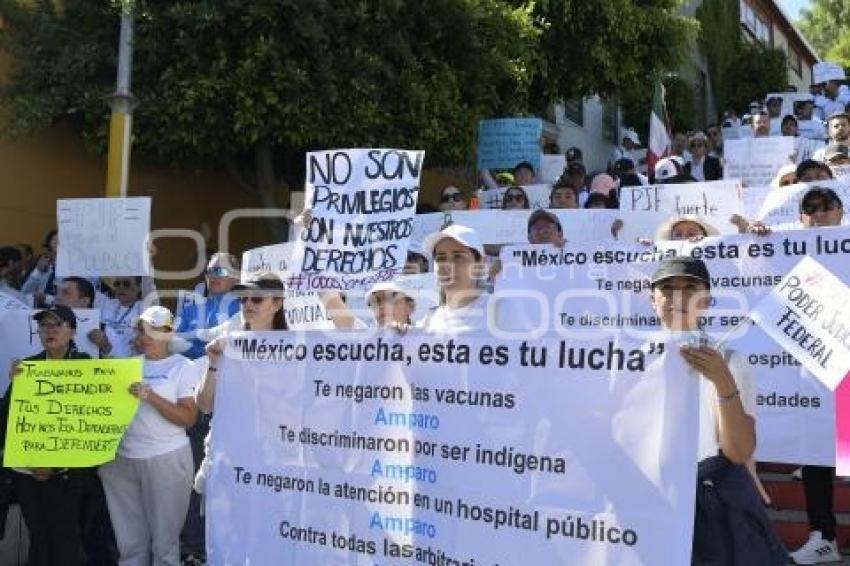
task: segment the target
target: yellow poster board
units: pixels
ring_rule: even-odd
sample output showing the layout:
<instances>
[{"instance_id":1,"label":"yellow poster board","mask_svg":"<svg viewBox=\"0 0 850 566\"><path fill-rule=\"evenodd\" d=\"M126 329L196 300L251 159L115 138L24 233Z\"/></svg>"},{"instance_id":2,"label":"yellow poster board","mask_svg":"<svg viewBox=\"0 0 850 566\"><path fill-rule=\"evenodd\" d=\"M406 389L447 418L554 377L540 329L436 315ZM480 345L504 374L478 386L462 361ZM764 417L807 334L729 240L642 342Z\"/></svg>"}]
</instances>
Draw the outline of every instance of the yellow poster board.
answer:
<instances>
[{"instance_id":1,"label":"yellow poster board","mask_svg":"<svg viewBox=\"0 0 850 566\"><path fill-rule=\"evenodd\" d=\"M138 400L128 392L129 384L142 380L142 358L126 359L26 361L20 363L21 372L14 379L11 396L3 465L7 467L33 467L68 468L96 466L112 460L123 434L131 422L138 407Z\"/></svg>"}]
</instances>

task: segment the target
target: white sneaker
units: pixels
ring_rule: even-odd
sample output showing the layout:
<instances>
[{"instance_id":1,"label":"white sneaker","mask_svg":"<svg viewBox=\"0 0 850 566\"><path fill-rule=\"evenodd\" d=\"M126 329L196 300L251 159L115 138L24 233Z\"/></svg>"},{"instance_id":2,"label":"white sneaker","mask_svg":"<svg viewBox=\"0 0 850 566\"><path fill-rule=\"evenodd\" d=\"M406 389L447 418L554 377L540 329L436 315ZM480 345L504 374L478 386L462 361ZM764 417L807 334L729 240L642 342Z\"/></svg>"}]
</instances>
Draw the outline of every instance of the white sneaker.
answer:
<instances>
[{"instance_id":1,"label":"white sneaker","mask_svg":"<svg viewBox=\"0 0 850 566\"><path fill-rule=\"evenodd\" d=\"M842 559L837 548L836 542L823 539L820 531L812 531L808 540L804 545L790 555L796 565L807 565L831 562L838 562Z\"/></svg>"}]
</instances>

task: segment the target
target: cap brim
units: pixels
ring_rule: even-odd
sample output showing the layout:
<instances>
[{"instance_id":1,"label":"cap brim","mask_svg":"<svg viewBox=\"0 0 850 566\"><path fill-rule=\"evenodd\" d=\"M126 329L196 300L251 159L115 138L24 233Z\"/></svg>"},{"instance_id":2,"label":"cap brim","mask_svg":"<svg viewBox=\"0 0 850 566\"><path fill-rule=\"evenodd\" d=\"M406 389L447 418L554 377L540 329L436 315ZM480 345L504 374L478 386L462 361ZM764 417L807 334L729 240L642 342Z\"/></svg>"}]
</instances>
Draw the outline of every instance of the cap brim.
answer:
<instances>
[{"instance_id":1,"label":"cap brim","mask_svg":"<svg viewBox=\"0 0 850 566\"><path fill-rule=\"evenodd\" d=\"M651 284L652 287L661 282L665 280L677 277L688 278L696 280L710 287L710 282L709 282L698 276L692 274L682 273L669 273L661 276L657 278L652 279Z\"/></svg>"}]
</instances>

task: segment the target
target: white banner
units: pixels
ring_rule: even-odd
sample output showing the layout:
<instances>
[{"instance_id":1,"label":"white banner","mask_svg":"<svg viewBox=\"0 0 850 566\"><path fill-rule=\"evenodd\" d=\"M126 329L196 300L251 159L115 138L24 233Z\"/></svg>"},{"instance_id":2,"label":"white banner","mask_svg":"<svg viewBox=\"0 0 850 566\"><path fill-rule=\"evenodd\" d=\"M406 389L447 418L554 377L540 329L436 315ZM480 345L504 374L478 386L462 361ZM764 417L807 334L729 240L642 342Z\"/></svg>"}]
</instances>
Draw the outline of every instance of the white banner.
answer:
<instances>
[{"instance_id":1,"label":"white banner","mask_svg":"<svg viewBox=\"0 0 850 566\"><path fill-rule=\"evenodd\" d=\"M766 237L739 235L708 238L699 243L674 242L653 246L631 245L568 245L562 250L537 245L502 249L502 271L496 282L499 327L526 336L556 328L570 338L594 331L624 332L638 340L657 330L660 323L649 300L649 279L662 258L688 254L705 260L712 277L713 304L703 320L707 333L717 341L741 324L726 345L746 360L757 384L758 460L818 465L835 465L834 397L831 391L801 367L800 363L761 330L747 321L749 311L805 256L814 257L845 284L850 280L850 228L840 227L778 232Z\"/></svg>"},{"instance_id":2,"label":"white banner","mask_svg":"<svg viewBox=\"0 0 850 566\"><path fill-rule=\"evenodd\" d=\"M544 154L541 158L541 165L540 178L544 183L553 184L563 175L566 165L565 155L561 154Z\"/></svg>"},{"instance_id":3,"label":"white banner","mask_svg":"<svg viewBox=\"0 0 850 566\"><path fill-rule=\"evenodd\" d=\"M850 289L815 260L805 256L756 307L750 316L769 335L824 383L833 392L850 369Z\"/></svg>"},{"instance_id":4,"label":"white banner","mask_svg":"<svg viewBox=\"0 0 850 566\"><path fill-rule=\"evenodd\" d=\"M751 220L758 220L769 226L787 229L792 228L800 228L800 204L804 195L813 187L832 188L845 205L845 210L850 203L850 182L846 179L837 179L810 183L802 183L779 188L769 187L747 187L743 189L745 208L745 217Z\"/></svg>"},{"instance_id":5,"label":"white banner","mask_svg":"<svg viewBox=\"0 0 850 566\"><path fill-rule=\"evenodd\" d=\"M212 446L213 467L207 483L208 555L211 564L295 565L306 564L686 564L690 562L696 473L698 378L687 370L674 344L621 340L566 343L552 336L534 342L502 341L485 334L445 339L421 335L393 336L312 335L298 344L292 334L243 334L234 336L221 369Z\"/></svg>"},{"instance_id":6,"label":"white banner","mask_svg":"<svg viewBox=\"0 0 850 566\"><path fill-rule=\"evenodd\" d=\"M750 137L724 141L724 179L741 179L745 186L768 186L783 165L794 163L795 142L793 137L775 136L771 137L754 138Z\"/></svg>"},{"instance_id":7,"label":"white banner","mask_svg":"<svg viewBox=\"0 0 850 566\"><path fill-rule=\"evenodd\" d=\"M300 232L300 245L296 261L298 268L292 271L302 273L304 277L291 280L289 284L301 290L314 290L330 288L342 291L369 287L377 280L388 279L403 268L417 202L424 155L423 151L380 149L350 149L307 153L305 208L312 210L312 218Z\"/></svg>"},{"instance_id":8,"label":"white banner","mask_svg":"<svg viewBox=\"0 0 850 566\"><path fill-rule=\"evenodd\" d=\"M732 215L744 215L740 181L723 180L711 182L661 185L622 188L620 196L620 208L624 222L622 240L633 241L637 238L653 238L659 227L671 218L685 215L699 218L722 233L734 233L738 230L730 221Z\"/></svg>"},{"instance_id":9,"label":"white banner","mask_svg":"<svg viewBox=\"0 0 850 566\"><path fill-rule=\"evenodd\" d=\"M97 276L151 276L152 270L148 248L151 201L150 197L110 198L57 199L58 247L56 265L56 275L60 277L79 276L89 278Z\"/></svg>"},{"instance_id":10,"label":"white banner","mask_svg":"<svg viewBox=\"0 0 850 566\"><path fill-rule=\"evenodd\" d=\"M509 244L524 243L528 241L528 220L534 210L486 210L458 211L418 215L414 218L413 233L410 246L421 249L423 240L430 234L439 231L448 224L455 223L475 229L484 244ZM561 225L564 238L569 242L575 243L614 239L614 223L623 216L619 210L597 209L546 209L557 217Z\"/></svg>"},{"instance_id":11,"label":"white banner","mask_svg":"<svg viewBox=\"0 0 850 566\"><path fill-rule=\"evenodd\" d=\"M0 343L0 395L5 390L9 383L9 372L13 361L37 354L43 350L38 334L38 325L32 317L42 309L12 309L0 311L0 336L4 336ZM88 339L88 333L92 330L100 328L100 311L96 309L73 309L77 319L77 328L74 338L78 350L87 353L93 358L99 358L98 347Z\"/></svg>"}]
</instances>

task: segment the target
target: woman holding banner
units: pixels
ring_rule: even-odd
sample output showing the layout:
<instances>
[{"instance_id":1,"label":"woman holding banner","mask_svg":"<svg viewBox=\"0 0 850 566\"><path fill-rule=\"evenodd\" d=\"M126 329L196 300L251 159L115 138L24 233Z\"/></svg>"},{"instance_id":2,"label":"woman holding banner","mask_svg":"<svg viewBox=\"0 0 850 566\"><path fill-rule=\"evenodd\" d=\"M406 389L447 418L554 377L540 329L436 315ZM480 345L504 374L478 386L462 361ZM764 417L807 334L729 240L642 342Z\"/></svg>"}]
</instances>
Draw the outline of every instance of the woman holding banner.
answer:
<instances>
[{"instance_id":1,"label":"woman holding banner","mask_svg":"<svg viewBox=\"0 0 850 566\"><path fill-rule=\"evenodd\" d=\"M698 475L692 565L739 564L783 565L787 563L787 553L773 531L755 484L745 465L752 459L756 446L755 423L755 387L744 371L745 365L732 354L710 344L709 338L700 328L700 321L710 304L711 279L705 262L687 256L664 260L651 278L651 302L666 332L688 341L679 348L684 361L699 376Z\"/></svg>"},{"instance_id":2,"label":"woman holding banner","mask_svg":"<svg viewBox=\"0 0 850 566\"><path fill-rule=\"evenodd\" d=\"M424 320L422 324L425 331L436 333L451 333L482 329L486 325L488 313L489 297L485 288L487 276L484 247L476 231L468 227L457 224L451 224L439 232L432 234L425 239L423 247L432 258L435 264L440 293L440 304Z\"/></svg>"},{"instance_id":3,"label":"woman holding banner","mask_svg":"<svg viewBox=\"0 0 850 566\"><path fill-rule=\"evenodd\" d=\"M32 566L75 566L84 564L81 543L80 506L83 470L70 469L37 468L33 469L15 469L12 478L15 492L30 535L29 555L27 565ZM71 308L55 305L38 313L34 317L38 325L38 335L44 350L24 361L88 359L88 354L78 351L73 340L77 325L76 318ZM11 391L11 384L0 406L0 429L4 446ZM22 371L18 364L14 364L9 380L28 378L19 375Z\"/></svg>"},{"instance_id":4,"label":"woman holding banner","mask_svg":"<svg viewBox=\"0 0 850 566\"><path fill-rule=\"evenodd\" d=\"M242 325L242 329L260 332L288 330L284 309L284 300L285 286L278 276L270 273L256 275L250 282L234 286L231 292L240 297ZM227 336L222 336L207 345L208 366L195 392L195 399L198 409L205 414L211 414L214 408L216 385L220 361L226 346ZM210 463L209 440L214 431L212 426L205 440L206 454L194 481L194 490L203 495L206 478Z\"/></svg>"},{"instance_id":5,"label":"woman holding banner","mask_svg":"<svg viewBox=\"0 0 850 566\"><path fill-rule=\"evenodd\" d=\"M121 440L114 460L102 466L99 471L104 488L122 565L180 565L179 536L188 511L194 467L186 430L195 423L197 412L193 392L199 378L197 366L181 355L169 353L169 344L173 336L174 323L172 313L166 307L152 306L143 312L135 325L135 347L143 356L144 380L130 385L130 392L140 400L137 413Z\"/></svg>"}]
</instances>

